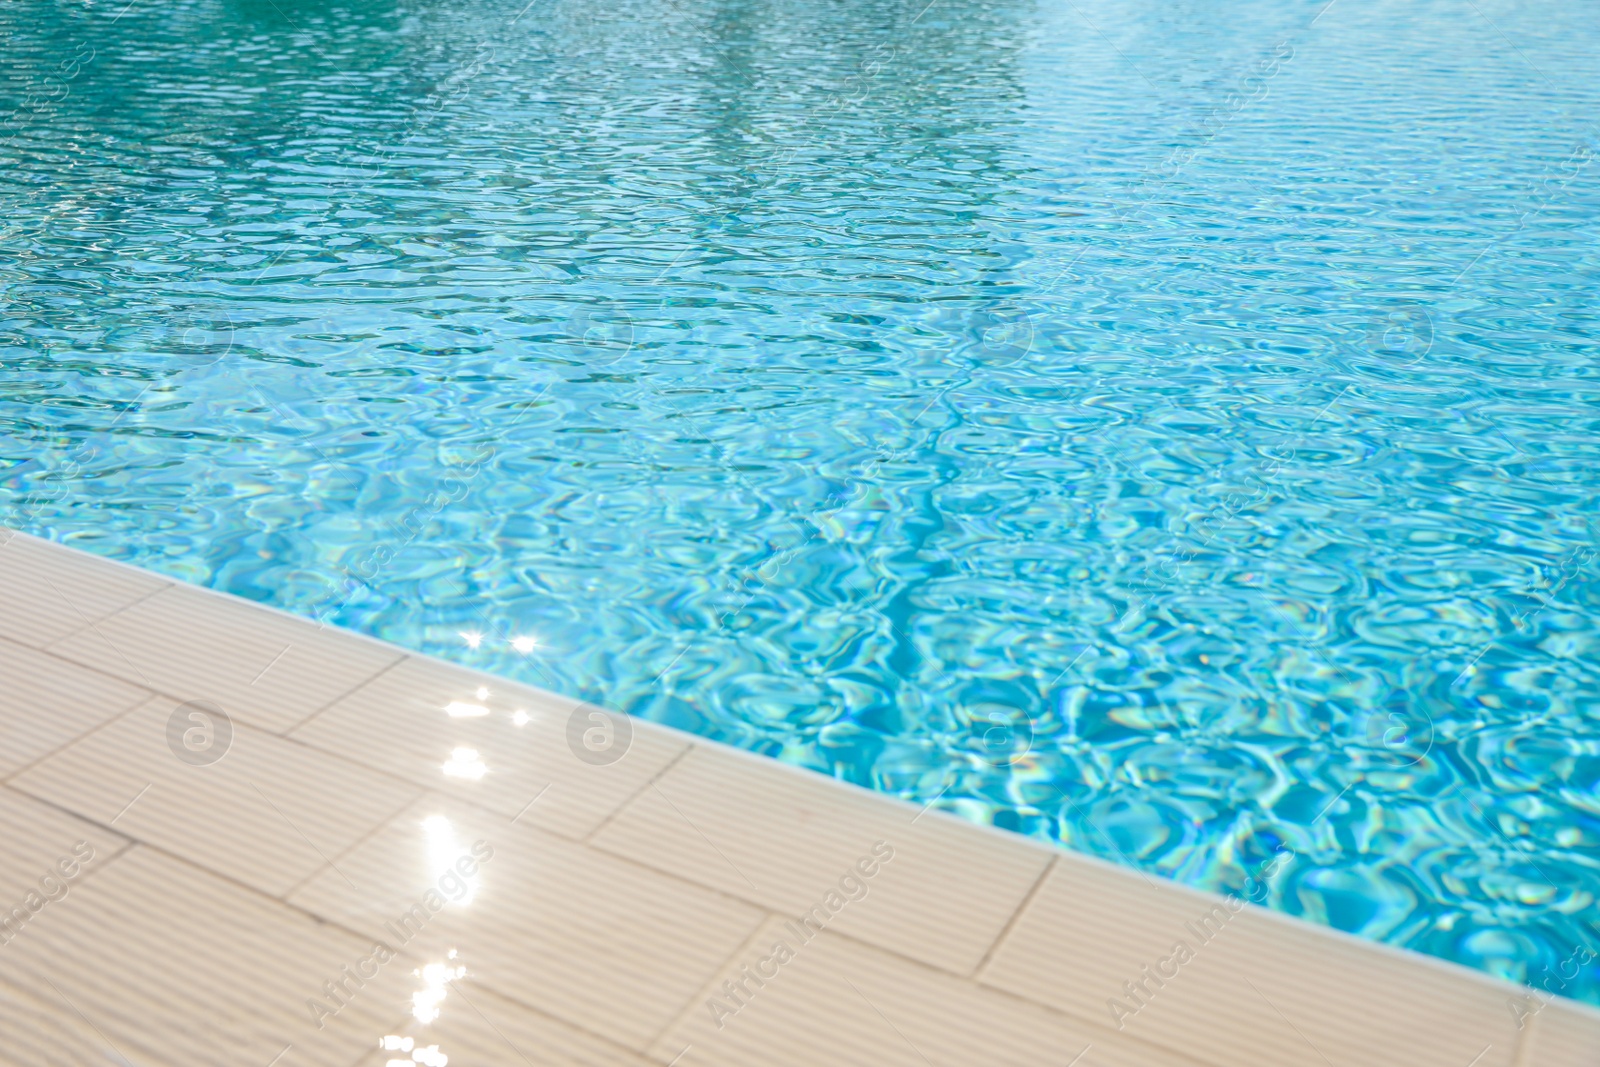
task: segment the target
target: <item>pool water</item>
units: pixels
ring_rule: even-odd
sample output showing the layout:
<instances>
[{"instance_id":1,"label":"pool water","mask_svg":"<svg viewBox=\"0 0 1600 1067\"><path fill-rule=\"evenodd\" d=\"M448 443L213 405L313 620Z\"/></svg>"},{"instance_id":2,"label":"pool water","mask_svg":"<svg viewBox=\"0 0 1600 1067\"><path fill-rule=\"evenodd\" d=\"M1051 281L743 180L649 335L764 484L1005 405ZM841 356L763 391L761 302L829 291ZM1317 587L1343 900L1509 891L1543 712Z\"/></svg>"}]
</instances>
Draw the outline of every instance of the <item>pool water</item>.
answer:
<instances>
[{"instance_id":1,"label":"pool water","mask_svg":"<svg viewBox=\"0 0 1600 1067\"><path fill-rule=\"evenodd\" d=\"M0 9L0 420L0 522L588 700L1204 888L1240 890L1277 857L1264 902L1309 919L1600 1004L1600 304L1600 19L1561 0L1233 2L573 0L13 0Z\"/></svg>"}]
</instances>

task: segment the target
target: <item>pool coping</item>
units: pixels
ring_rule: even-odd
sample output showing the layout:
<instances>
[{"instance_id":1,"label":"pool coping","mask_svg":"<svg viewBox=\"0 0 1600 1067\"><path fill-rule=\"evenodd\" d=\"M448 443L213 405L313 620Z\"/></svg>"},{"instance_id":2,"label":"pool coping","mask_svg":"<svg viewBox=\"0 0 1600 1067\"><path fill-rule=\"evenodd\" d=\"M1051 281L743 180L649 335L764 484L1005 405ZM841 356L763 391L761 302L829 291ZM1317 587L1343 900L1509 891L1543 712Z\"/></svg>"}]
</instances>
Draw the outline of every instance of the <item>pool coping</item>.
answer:
<instances>
[{"instance_id":1,"label":"pool coping","mask_svg":"<svg viewBox=\"0 0 1600 1067\"><path fill-rule=\"evenodd\" d=\"M126 706L90 715L19 766L0 765L1 789L126 839L108 866L144 849L337 927L343 919L327 876L394 820L400 798L418 792L522 824L629 883L682 887L686 923L709 922L703 941L722 945L684 972L671 961L676 1000L606 1015L558 1007L510 981L486 990L595 1039L626 1063L815 1063L818 1011L848 1012L800 977L784 998L760 994L748 967L788 974L760 950L817 902L828 954L906 996L893 1024L863 993L862 1026L888 1028L859 1036L862 1060L832 1051L835 1062L884 1062L880 1039L933 1063L908 1034L935 1033L953 1019L1004 1018L1005 1026L984 1037L997 1062L1021 1062L1068 1039L1087 1041L1084 1063L1295 1066L1437 1062L1443 1067L1576 1067L1600 1057L1600 1011L1431 957L1355 937L1251 904L1142 875L1124 866L969 821L667 727L624 717L633 741L614 762L585 762L568 727L594 710L571 699L411 652L367 636L319 626L297 615L0 527L0 583L19 594L0 606L0 643L39 672L124 688ZM95 735L152 707L205 698L227 707L240 733L281 754L274 775L349 775L393 794L386 809L352 817L345 849L291 872L264 868L246 855L192 853L167 824L124 819L87 798ZM525 787L548 775L546 805L507 790L515 774L430 782L415 754L476 723L413 716L419 737L392 739L375 724L412 720L391 711L419 692L471 689L471 680L537 712L514 749ZM291 648L298 666L253 691ZM668 973L660 958L639 958L640 974ZM284 633L293 638L270 664L260 664ZM738 917L711 923L700 905ZM495 712L492 737L511 737ZM583 959L556 961L581 975Z\"/></svg>"}]
</instances>

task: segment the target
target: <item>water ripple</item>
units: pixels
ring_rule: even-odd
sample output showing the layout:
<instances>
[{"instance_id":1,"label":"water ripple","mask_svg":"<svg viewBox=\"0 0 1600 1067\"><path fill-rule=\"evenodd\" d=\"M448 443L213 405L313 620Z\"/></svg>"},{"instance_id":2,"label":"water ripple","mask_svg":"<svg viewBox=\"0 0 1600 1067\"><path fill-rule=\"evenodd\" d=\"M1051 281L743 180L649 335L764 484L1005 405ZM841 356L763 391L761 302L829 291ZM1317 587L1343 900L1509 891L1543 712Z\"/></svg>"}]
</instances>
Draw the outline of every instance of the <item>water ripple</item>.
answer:
<instances>
[{"instance_id":1,"label":"water ripple","mask_svg":"<svg viewBox=\"0 0 1600 1067\"><path fill-rule=\"evenodd\" d=\"M1310 27L1321 2L1198 7L1125 0L1046 10L1027 3L672 4L489 4L196 0L110 9L19 0L0 10L0 251L0 491L6 523L587 699L1203 887L1237 890L1282 847L1294 852L1261 898L1289 913L1531 982L1600 939L1600 625L1595 491L1600 419L1597 349L1596 25L1580 5L1344 0ZM1591 962L1563 991L1600 1004L1600 973Z\"/></svg>"}]
</instances>

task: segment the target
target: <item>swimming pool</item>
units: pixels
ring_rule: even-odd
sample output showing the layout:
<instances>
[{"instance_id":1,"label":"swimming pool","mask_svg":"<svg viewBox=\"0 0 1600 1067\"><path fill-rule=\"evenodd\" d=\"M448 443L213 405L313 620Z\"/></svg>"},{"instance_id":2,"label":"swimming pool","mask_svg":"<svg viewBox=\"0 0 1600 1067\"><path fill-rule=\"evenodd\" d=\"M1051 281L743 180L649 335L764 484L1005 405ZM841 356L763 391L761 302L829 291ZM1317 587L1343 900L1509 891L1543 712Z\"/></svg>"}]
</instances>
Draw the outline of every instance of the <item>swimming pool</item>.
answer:
<instances>
[{"instance_id":1,"label":"swimming pool","mask_svg":"<svg viewBox=\"0 0 1600 1067\"><path fill-rule=\"evenodd\" d=\"M677 2L188 0L106 5L17 0L0 11L8 43L0 135L3 522L73 544L1214 890L1254 887L1276 909L1600 1004L1593 903L1600 890L1600 531L1597 527L1600 25L1560 2L1026 3Z\"/></svg>"}]
</instances>

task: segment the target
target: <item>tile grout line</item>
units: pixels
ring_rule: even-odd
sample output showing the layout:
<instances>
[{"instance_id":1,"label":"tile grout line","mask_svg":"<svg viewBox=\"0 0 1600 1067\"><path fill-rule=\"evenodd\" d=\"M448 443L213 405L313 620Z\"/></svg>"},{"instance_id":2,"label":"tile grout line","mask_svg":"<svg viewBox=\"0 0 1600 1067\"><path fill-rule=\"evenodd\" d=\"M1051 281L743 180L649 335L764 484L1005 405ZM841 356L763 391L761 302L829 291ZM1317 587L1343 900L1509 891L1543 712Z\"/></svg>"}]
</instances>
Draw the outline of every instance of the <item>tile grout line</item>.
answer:
<instances>
[{"instance_id":1,"label":"tile grout line","mask_svg":"<svg viewBox=\"0 0 1600 1067\"><path fill-rule=\"evenodd\" d=\"M115 683L144 691L152 696L162 695L156 687L148 684L130 680L122 676L108 672L95 665L80 662L67 657L54 650L54 644L42 648L0 636L0 644L8 644L22 650L46 657L73 670L85 672Z\"/></svg>"},{"instance_id":2,"label":"tile grout line","mask_svg":"<svg viewBox=\"0 0 1600 1067\"><path fill-rule=\"evenodd\" d=\"M913 966L946 977L965 981L989 991L1002 994L1013 1000L1068 1018L1078 1018L1050 1005L1019 996L1006 990L977 982L970 973L964 974L906 954L900 950L868 939L860 935L829 929L827 933ZM708 884L669 869L654 866L645 860L625 853L615 852L597 845L583 844L600 854L650 873L748 907L758 909L778 919L794 918L774 909L766 903L739 896L721 886ZM819 880L825 883L837 873L830 868L827 872L818 871ZM1053 869L1054 859L1044 867L1046 871ZM1036 886L1044 884L1042 875L1036 882ZM1031 892L1024 897L1024 903L1031 899ZM1002 928L1001 935L1005 933L1008 926Z\"/></svg>"},{"instance_id":3,"label":"tile grout line","mask_svg":"<svg viewBox=\"0 0 1600 1067\"><path fill-rule=\"evenodd\" d=\"M305 752L315 753L386 778L392 782L423 790L430 789L386 767L362 762L337 750L308 742L300 738L279 732L239 715L229 715L229 720L235 727L273 738L292 745ZM93 667L57 656L57 660L73 667L88 670L147 694L132 707L114 714L111 718L52 750L49 754L33 761L8 775L0 776L0 783L9 781L25 769L29 769L89 738L114 722L154 701L164 699L182 703L186 699L160 688L152 688L97 670Z\"/></svg>"},{"instance_id":4,"label":"tile grout line","mask_svg":"<svg viewBox=\"0 0 1600 1067\"><path fill-rule=\"evenodd\" d=\"M0 783L15 787L16 779L136 713L161 698L162 694L146 690L147 695L137 701L130 707L115 713L83 733L71 738L31 761L0 777ZM18 792L27 792L19 788Z\"/></svg>"},{"instance_id":5,"label":"tile grout line","mask_svg":"<svg viewBox=\"0 0 1600 1067\"><path fill-rule=\"evenodd\" d=\"M585 845L605 855L645 870L762 910L780 918L785 917L764 900L742 895L719 884L703 881L669 868L656 866L648 859L630 853L612 850L597 842L585 841ZM963 973L908 955L896 948L855 935L837 931L829 931L836 936L848 939L883 954L946 976L957 978L971 978L975 971ZM1016 919L1044 883L1045 877L1055 864L1057 857L1046 853L1046 861L1016 907L1001 926L977 967L981 967ZM831 868L825 869L817 868L806 873L816 875L819 883L826 883L838 873ZM639 790L634 800L649 788L648 784ZM1038 1004L1047 1010L1058 1011L1046 1005Z\"/></svg>"},{"instance_id":6,"label":"tile grout line","mask_svg":"<svg viewBox=\"0 0 1600 1067\"><path fill-rule=\"evenodd\" d=\"M416 787L418 792L393 811L377 820L370 829L361 835L344 849L335 853L323 863L284 890L281 898L286 904L294 894L319 875L328 870L337 870L336 863L341 859L345 858L358 847L365 844L381 831L389 827L407 811L423 800L428 794L427 790Z\"/></svg>"},{"instance_id":7,"label":"tile grout line","mask_svg":"<svg viewBox=\"0 0 1600 1067\"><path fill-rule=\"evenodd\" d=\"M286 738L295 731L305 726L337 704L350 698L377 681L393 669L414 658L411 654L393 648L390 650L399 652L398 658L379 669L374 673L315 709L293 725L276 733ZM331 633L340 634L344 632L330 629Z\"/></svg>"},{"instance_id":8,"label":"tile grout line","mask_svg":"<svg viewBox=\"0 0 1600 1067\"><path fill-rule=\"evenodd\" d=\"M130 717L165 695L156 693L124 712L114 716L80 737L74 739L0 780L0 785L38 802L43 803L118 835L130 842L161 850L152 842L131 832L117 830L112 824L65 807L51 799L32 793L15 782L16 778L126 718ZM415 783L350 760L337 753L298 743L302 749L389 778L396 784L408 787L414 793L394 810L378 818L377 822L349 846L338 852L331 861L319 856L320 862L307 874L290 885L278 899L287 904L289 895L333 865L358 845L364 843L380 830L387 827L407 809L426 797L431 791ZM246 723L238 723L238 728L288 743L297 743L293 740ZM198 868L231 880L231 875L196 861L190 861ZM126 807L112 819L119 818L126 811Z\"/></svg>"},{"instance_id":9,"label":"tile grout line","mask_svg":"<svg viewBox=\"0 0 1600 1067\"><path fill-rule=\"evenodd\" d=\"M300 616L213 589L175 581L131 565L123 565L136 572L153 576L164 584L132 601L61 636L41 648L16 642L65 662L181 702L189 698L166 692L162 683L149 680L131 661L127 661L140 676L138 681L103 670L97 665L70 658L57 650L59 646L92 630L114 651L122 654L98 628L103 624L164 593L180 590L211 595L231 610L254 607L293 626L314 624ZM354 694L412 656L409 652L394 645L360 634L331 627L315 626L319 635L325 628L334 639L350 639L382 649L395 659L316 708L292 725L279 730L268 730L285 737L333 706ZM73 557L80 551L46 541L48 545L64 552L64 557ZM267 667L272 666L294 646L292 640ZM86 619L82 612L69 602L69 606ZM266 673L265 668L255 679ZM84 566L85 573L92 569Z\"/></svg>"},{"instance_id":10,"label":"tile grout line","mask_svg":"<svg viewBox=\"0 0 1600 1067\"><path fill-rule=\"evenodd\" d=\"M978 963L966 977L978 985L987 988L983 981L983 975L993 961L995 955L1005 942L1039 893L1056 866L1057 859L1053 856L1044 866L1035 880L982 956Z\"/></svg>"},{"instance_id":11,"label":"tile grout line","mask_svg":"<svg viewBox=\"0 0 1600 1067\"><path fill-rule=\"evenodd\" d=\"M285 908L300 917L321 926L328 926L364 942L373 940L370 935L346 925L338 919L324 916L293 902L281 899L258 887L251 885L225 873L221 873L154 843L131 837L115 855L120 858L138 849L144 849L206 877L211 878L266 902ZM89 822L101 831L117 834L115 829L71 811L53 802L27 794L22 795L78 820ZM402 945L396 952L405 951Z\"/></svg>"},{"instance_id":12,"label":"tile grout line","mask_svg":"<svg viewBox=\"0 0 1600 1067\"><path fill-rule=\"evenodd\" d=\"M757 920L747 936L723 959L710 969L707 979L695 988L695 992L683 1006L671 1015L666 1023L645 1046L645 1054L658 1059L651 1051L681 1024L686 1023L696 1004L708 996L708 992L715 989L717 978L747 952L770 922L785 919L783 915L762 906Z\"/></svg>"},{"instance_id":13,"label":"tile grout line","mask_svg":"<svg viewBox=\"0 0 1600 1067\"><path fill-rule=\"evenodd\" d=\"M1102 1019L1087 1017L1024 997L1002 988L985 985L970 976L961 975L862 939L858 935L827 929L820 932L819 937L842 941L901 963L924 974L944 979L1025 1007L1063 1024L1079 1028L1099 1037L1115 1033ZM783 913L762 907L763 917L747 939L712 971L712 975L671 1021L653 1039L650 1047L654 1048L676 1028L688 1022L696 1003L715 988L716 977L736 962L754 943L770 921L787 919ZM1118 1032L1118 1040L1151 1050L1174 1055L1192 1064L1208 1067L1225 1067L1180 1048L1173 1048L1147 1037Z\"/></svg>"},{"instance_id":14,"label":"tile grout line","mask_svg":"<svg viewBox=\"0 0 1600 1067\"><path fill-rule=\"evenodd\" d=\"M157 595L164 590L160 589L132 604L125 605L101 619L92 619L75 603L51 581L48 575L40 575L55 593L57 597L84 621L84 626L53 642L47 651L64 642L91 631L138 676L137 680L123 678L129 682L151 690L155 687L139 666L122 651L101 628L102 623L109 621L112 617L132 608L136 604Z\"/></svg>"},{"instance_id":15,"label":"tile grout line","mask_svg":"<svg viewBox=\"0 0 1600 1067\"><path fill-rule=\"evenodd\" d=\"M725 902L762 911L768 910L765 905L738 896L719 887L701 883L672 871L654 867L637 858L570 837L554 829L534 823L517 825L517 831L547 836L567 845L584 850L611 862L620 863L636 870L709 895ZM500 810L435 789L427 789L424 795L436 798L447 804L469 808L487 818L506 821L509 817Z\"/></svg>"},{"instance_id":16,"label":"tile grout line","mask_svg":"<svg viewBox=\"0 0 1600 1067\"><path fill-rule=\"evenodd\" d=\"M431 657L411 654L386 643L367 639L366 643L381 647L395 657L392 661L345 693L333 699L284 731L276 731L260 727L249 727L261 733L272 735L299 745L304 749L311 749L340 760L348 764L405 784L414 790L420 788L424 790L421 796L413 798L408 804L416 803L422 796L440 795L454 802L463 804L479 810L501 814L476 802L426 787L419 787L418 783L400 775L391 773L380 767L374 767L338 752L307 743L288 735L370 684L409 658L414 658L431 668L449 668L463 671L468 674L487 679L492 678L502 684L511 680L472 668L463 668ZM638 802L638 798L657 781L677 767L695 747L704 747L709 751L721 751L716 742L701 744L699 739L667 727L667 736L677 735L687 742L675 756L655 772L651 779L625 799L613 807L592 829L576 840L556 830L546 827L539 827L537 832L546 834L555 839L566 841L627 864L640 870L653 871L656 875L689 885L694 886L701 891L744 904L753 903L712 886L704 885L689 878L677 875L670 871L659 870L626 854L612 852L598 844L596 838ZM983 977L993 969L996 956L1013 935L1017 923L1034 905L1039 890L1056 866L1066 864L1069 860L1061 853L1067 853L1076 858L1095 859L1070 851L1060 844L1031 841L1018 837L1006 842L1016 848L1028 847L1032 850L1041 849L1050 856L1040 875L1007 920L977 966L969 975L955 975L963 982L1018 1002L1028 1004L1039 1010L1069 1018L1078 1018L1046 1004L1039 1003L983 983ZM113 716L105 722L99 724L83 734L8 775L6 780L10 781L76 744L89 738L119 720L139 710L157 696L166 695L158 691L150 697L135 704L130 708ZM93 666L66 659L54 650L71 637L67 636L42 649L19 643L20 647L41 653L59 662L70 664L75 668L113 679L119 683L141 691L149 691L150 686L141 686L117 675L109 675ZM1520 1062L1527 1059L1536 1040L1537 1029L1545 1020L1534 1020L1531 1026L1523 1030L1516 1040L1515 1054ZM898 952L867 942L858 942L868 946L875 952L900 958L919 968L947 975L951 973L922 961L900 956ZM140 597L103 617L102 621L113 618L152 598L176 588L170 583ZM207 593L234 603L234 609L271 609L266 606L226 595L214 590L198 589L202 593ZM836 782L825 774L817 775L813 768L800 771L806 774L809 783L820 787L826 782L849 788L855 783ZM142 844L156 853L172 856L163 849L137 839L125 839L132 842L117 852L119 857L131 848ZM1215 895L1163 878L1160 889L1189 889L1203 897ZM68 811L70 816L93 825L101 825L120 838L124 835L108 823L101 823L77 813ZM220 879L242 885L228 876L212 871L200 864L173 856L177 860L207 872ZM407 809L403 805L394 815L380 821L362 840L364 841L383 827L392 824L393 820ZM291 904L285 899L273 898L269 892L267 897L296 911L317 918L316 914ZM1379 943L1351 938L1348 943L1371 948L1387 947ZM1441 967L1449 967L1448 962L1429 957L1417 956L1414 961L1436 964ZM310 878L322 873L322 869L318 869L285 892L285 896L301 887ZM867 793L873 800L894 802L898 799L879 793ZM774 915L773 911L754 901L754 907L766 915ZM1329 932L1325 927L1307 924L1305 929ZM362 843L356 841L339 854L345 855ZM971 828L971 824L952 816L953 823ZM1279 913L1269 913L1265 917L1283 921L1284 916ZM1103 865L1129 874L1127 868L1113 864ZM272 614L282 614L302 624L306 621L279 611ZM835 933L836 937L859 941L849 935ZM40 798L24 793L32 799L41 803L50 804ZM62 546L54 546L69 554L75 551ZM561 1021L565 1024L584 1032L583 1027ZM259 895L263 892L244 885L243 887ZM1103 1029L1105 1025L1103 1021L1093 1025L1098 1029ZM72 632L77 635L82 633L92 625ZM506 997L516 1003L526 1004L516 998ZM754 759L758 757L750 753L742 753ZM783 765L771 764L775 769ZM1471 972L1473 976L1480 976L1478 972ZM1498 990L1502 983L1495 983ZM791 766L782 770L796 769ZM337 923L341 929L348 929ZM687 1007L693 1008L692 1001ZM352 633L351 637L361 637ZM1339 943L1347 943L1342 938ZM858 793L861 787L855 786ZM1405 956L1412 957L1408 951ZM530 1010L538 1010L530 1006Z\"/></svg>"},{"instance_id":17,"label":"tile grout line","mask_svg":"<svg viewBox=\"0 0 1600 1067\"><path fill-rule=\"evenodd\" d=\"M120 843L112 853L110 860L118 858L135 848L144 844L140 840L122 833L116 829L87 818L54 802L8 786L2 786L3 789L26 801L38 804L63 815L76 822L85 823L104 833L120 839ZM99 867L109 866L109 861L104 864Z\"/></svg>"},{"instance_id":18,"label":"tile grout line","mask_svg":"<svg viewBox=\"0 0 1600 1067\"><path fill-rule=\"evenodd\" d=\"M631 1058L649 1058L647 1054L643 1054L613 1037L609 1037L588 1029L581 1025L555 1015L545 1009L483 984L478 986L498 999L511 1003L536 1016L589 1037L597 1043L615 1050ZM355 1062L351 1067L359 1067L364 1058Z\"/></svg>"},{"instance_id":19,"label":"tile grout line","mask_svg":"<svg viewBox=\"0 0 1600 1067\"><path fill-rule=\"evenodd\" d=\"M97 619L95 623L101 623L163 592L175 591L180 595L193 594L211 603L254 610L296 626L307 626L373 648L380 648L394 655L406 655L410 652L391 642L354 630L331 625L288 609L192 581L172 577L143 564L131 563L1 525L0 532L8 530L65 566L73 567L90 579L98 578L94 571L108 568L160 583L159 587ZM63 636L51 644L67 639ZM82 633L82 627L72 633Z\"/></svg>"},{"instance_id":20,"label":"tile grout line","mask_svg":"<svg viewBox=\"0 0 1600 1067\"><path fill-rule=\"evenodd\" d=\"M428 789L388 768L362 762L338 750L310 743L299 738L278 733L269 729L243 720L234 719L235 728L242 728L290 745L305 753L311 753L340 762L349 766L386 779L395 784L407 786L413 789ZM168 699L175 699L166 694L160 694Z\"/></svg>"},{"instance_id":21,"label":"tile grout line","mask_svg":"<svg viewBox=\"0 0 1600 1067\"><path fill-rule=\"evenodd\" d=\"M574 837L556 828L535 823L527 824L529 830L589 849L611 860L622 862L633 868L653 874L739 904L765 911L772 910L765 902L730 891L722 886L698 880L670 869L655 866L646 860L630 854L609 849L595 840L605 827L628 808L700 746L695 739L687 739L684 748L583 837ZM381 774L397 782L423 791L409 803L413 804L427 797L437 797L448 803L460 804L499 819L508 818L504 812L478 799L465 797L436 786L425 786L388 770L363 763L295 737L279 738L316 752L344 760L358 767ZM959 972L949 971L903 954L891 947L851 937L878 951L918 965L930 967L938 973L962 977ZM404 807L364 835L364 839L370 838L405 811ZM827 789L829 783L847 788L851 783L840 783L824 777L820 783ZM1053 867L1056 857L1047 853L1046 872ZM817 872L824 882L832 875L828 872ZM313 876L308 876L295 885L300 889ZM956 825L966 827L966 823L957 821ZM347 848L337 859L349 853ZM1031 899L1032 890L1023 899ZM259 727L248 727L264 733ZM325 867L319 867L316 873L320 873ZM419 659L424 664L432 661ZM1017 843L1006 841L1009 846Z\"/></svg>"},{"instance_id":22,"label":"tile grout line","mask_svg":"<svg viewBox=\"0 0 1600 1067\"><path fill-rule=\"evenodd\" d=\"M283 735L267 728L230 715L230 720L236 729L252 732L294 746L302 751L338 761L349 766L386 779L394 784L426 792L430 789L385 768L361 762L335 750L308 743L298 738ZM161 690L147 691L149 695L130 708L97 725L92 729L6 776L0 776L0 784L10 784L26 770L31 770L46 761L63 753L154 702L163 699L177 701L181 699Z\"/></svg>"},{"instance_id":23,"label":"tile grout line","mask_svg":"<svg viewBox=\"0 0 1600 1067\"><path fill-rule=\"evenodd\" d=\"M299 918L321 927L329 927L362 943L371 943L373 936L346 924L338 918L325 916L301 905L275 897L261 889L219 872L150 842L124 837L124 843L111 858L120 858L140 848L255 897L264 902L284 908ZM634 1054L638 1052L610 1037L590 1030L578 1022L555 1015L500 988L485 986L494 995L606 1045ZM29 799L52 808L78 821L86 822L114 835L121 836L117 831L53 803L27 794L21 794ZM418 954L417 950L402 945L391 947L396 956L420 966L426 964L429 953ZM370 1053L363 1053L353 1064L360 1065ZM399 1024L403 1027L411 1015L400 1017Z\"/></svg>"},{"instance_id":24,"label":"tile grout line","mask_svg":"<svg viewBox=\"0 0 1600 1067\"><path fill-rule=\"evenodd\" d=\"M598 835L651 788L664 778L669 771L686 759L698 747L691 741L635 790L621 801L609 812L589 831L578 839L580 843L610 855L610 851L600 847L594 842Z\"/></svg>"},{"instance_id":25,"label":"tile grout line","mask_svg":"<svg viewBox=\"0 0 1600 1067\"><path fill-rule=\"evenodd\" d=\"M770 911L764 905L741 898L715 886L706 885L668 870L659 869L633 857L620 853L616 853L583 840L576 840L563 834L559 831L548 827L537 827L537 832L547 834L554 838L589 848L593 848L596 852L644 871L648 871L654 874L717 896L765 911ZM422 788L423 792L407 803L414 803L427 795L436 795L450 802L461 804L492 816L503 817L503 813L477 802L433 789L424 788L409 779L386 773L377 768L351 760L337 753L314 746L308 745L296 738L289 738L277 735L268 730L247 725L244 727L264 735L277 737L281 740L287 741L354 765L370 771L375 771L386 777L415 789ZM1042 1010L1052 1014L1082 1022L1087 1025L1096 1026L1101 1025L1091 1020L1087 1020L1049 1005L1020 996L994 986L980 985L982 989L1005 996L1009 1000L1027 1004L1036 1009ZM917 967L934 971L941 974L952 975L953 973L920 960L905 956L893 949L841 933L835 932L835 936L846 938L868 947L874 951L900 959ZM84 740L101 730L111 725L118 719L123 718L136 711L149 701L143 701L127 711L96 727L78 740ZM686 745L680 753L657 773L658 777L687 756L692 745ZM608 816L608 822L623 810L649 787L648 784L639 788L630 800L622 804ZM363 838L367 838L390 823L406 809L403 805L395 815L381 821ZM320 867L302 880L285 893L291 892L303 886L305 882L319 873L324 868ZM1031 900L1035 891L1031 891L1019 906L1019 910L1012 915L1014 920ZM69 812L72 816L97 825L107 826L108 825L74 812ZM215 872L201 864L190 861L195 866L223 878L229 878L219 872ZM147 842L134 838L134 843L141 844L166 854L164 850ZM1003 929L1001 934L991 948L990 956L1007 933ZM1053 868L1059 857L1052 855L1045 871ZM42 803L51 803L30 794L23 794ZM832 780L822 779L815 784L823 785ZM43 757L28 766L33 766L47 757ZM348 848L339 855L346 855L352 849ZM108 828L114 833L122 834L113 827ZM78 742L75 741L61 747L66 748ZM1043 875L1035 884L1042 884ZM269 899L278 899L268 894ZM597 833L600 827L590 833ZM279 901L288 905L287 900ZM964 977L959 974L954 977Z\"/></svg>"},{"instance_id":26,"label":"tile grout line","mask_svg":"<svg viewBox=\"0 0 1600 1067\"><path fill-rule=\"evenodd\" d=\"M803 781L808 788L818 787L847 793L857 798L899 810L909 811L917 806L910 801L836 778L811 768L788 764L736 747L708 741L693 734L646 720L638 720L681 740L685 749L655 776L657 781L667 769L687 756L690 749L701 748L732 756L781 774L790 774L790 781ZM138 566L104 558L85 551L38 538L32 539L64 557L84 561L86 571L97 565L110 565L118 569L149 576L164 583L163 587L141 597L140 601L167 591L178 589L200 595L217 603L226 603L232 611L261 612L297 625L311 625L310 621L285 610L205 587L172 580ZM467 674L502 685L509 683L561 700L572 699L494 674L409 651L377 638L324 626L333 634L381 649L396 657L395 661L315 712L290 729L297 730L312 718L355 693L407 658L430 668L443 668ZM936 810L928 813L933 819L975 832L992 834L995 841L1003 840L1007 847L1041 853L1053 859L1062 846L974 824L948 812ZM338 751L241 719L239 724L256 731L277 736L307 749L325 754L415 788L420 784L387 768L363 762ZM59 661L150 692L156 696L176 700L183 699L160 689L152 689L67 658L52 650L44 650ZM542 829L566 840L586 840L594 836L649 787L648 783L624 802L583 838L577 839L548 827ZM445 792L449 796L488 811L498 810ZM104 618L110 618L134 605L130 604ZM1096 857L1085 856L1092 863ZM420 786L431 791L432 786Z\"/></svg>"},{"instance_id":27,"label":"tile grout line","mask_svg":"<svg viewBox=\"0 0 1600 1067\"><path fill-rule=\"evenodd\" d=\"M65 658L54 652L54 647L80 635L149 600L174 587L175 583L171 580L147 571L141 571L146 575L155 577L164 583L155 589L138 595L135 599L68 631L42 646L27 646ZM76 606L69 603L70 607L79 612L80 617L87 618Z\"/></svg>"},{"instance_id":28,"label":"tile grout line","mask_svg":"<svg viewBox=\"0 0 1600 1067\"><path fill-rule=\"evenodd\" d=\"M1538 1041L1537 1034L1542 1024L1539 1013L1529 1016L1527 1026L1519 1028L1512 1057L1512 1067L1535 1067ZM1524 1004L1528 1003L1528 998L1524 997Z\"/></svg>"}]
</instances>

